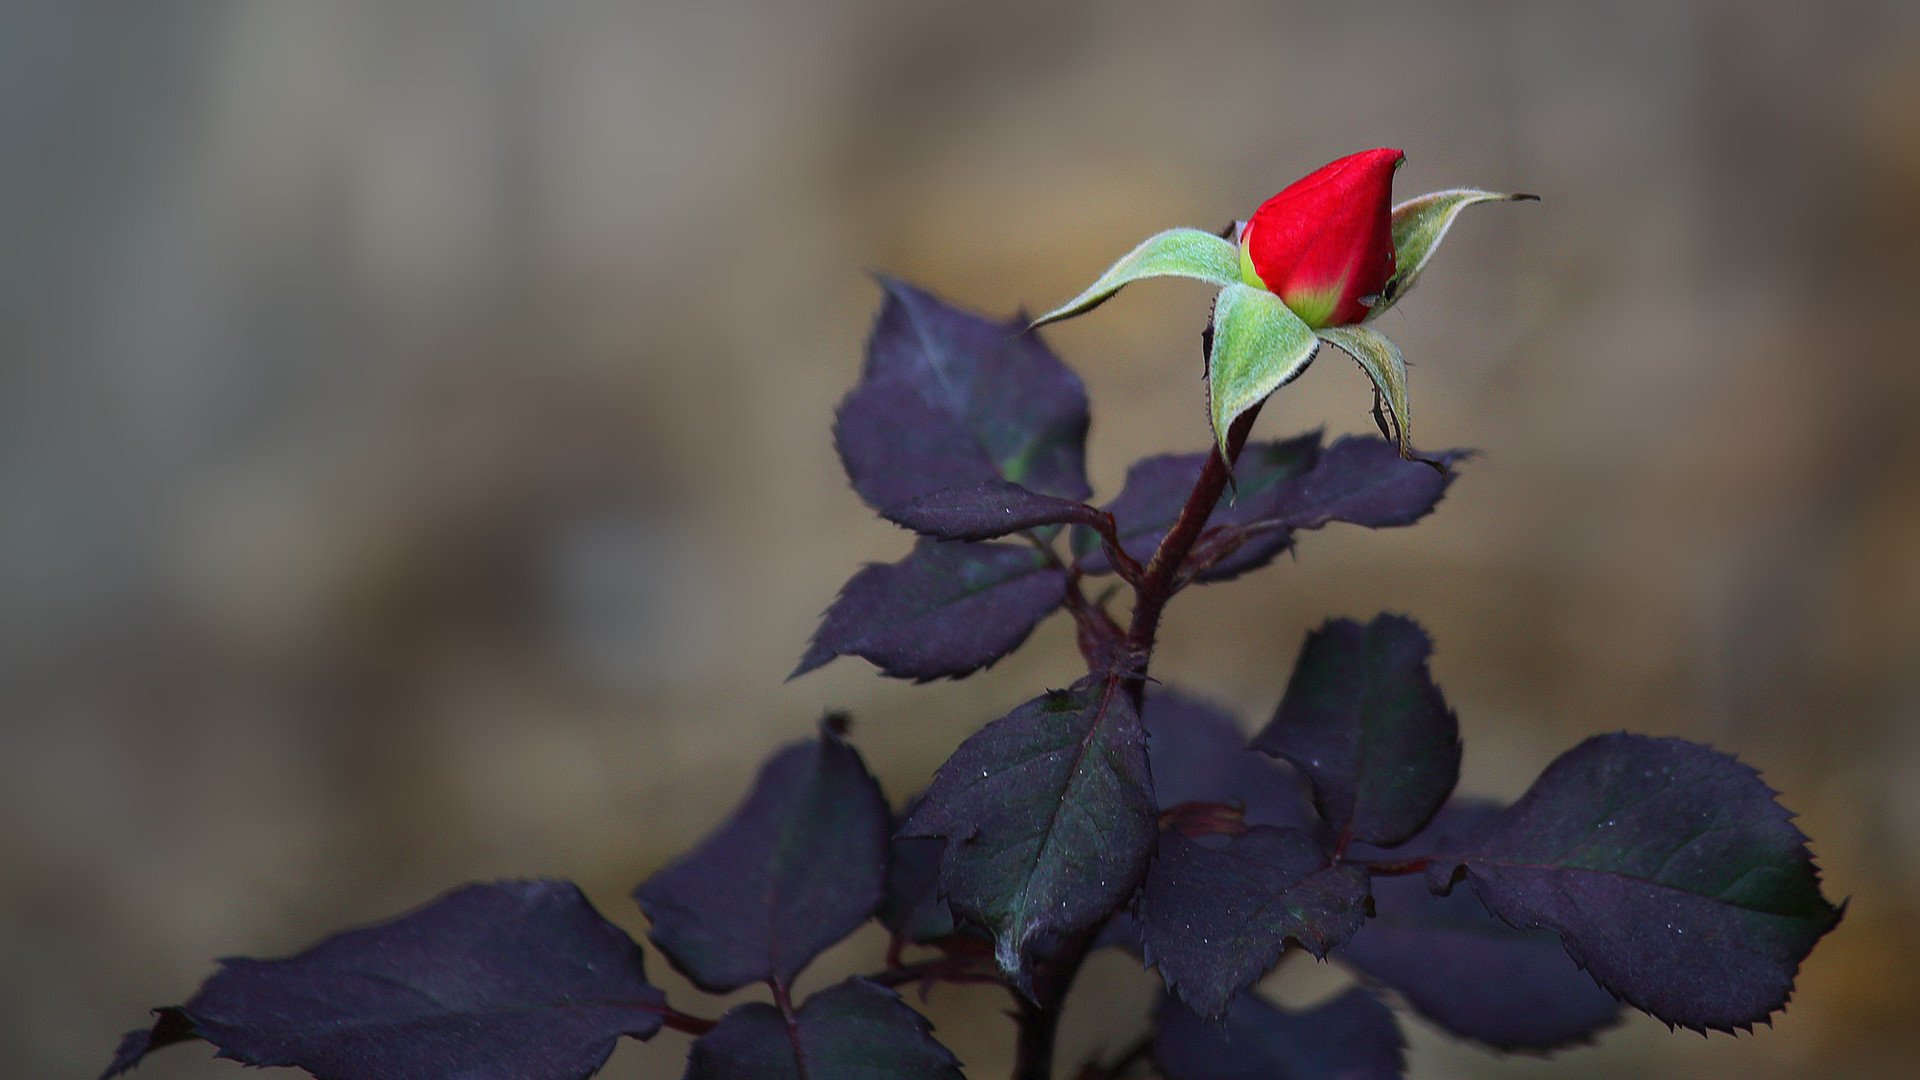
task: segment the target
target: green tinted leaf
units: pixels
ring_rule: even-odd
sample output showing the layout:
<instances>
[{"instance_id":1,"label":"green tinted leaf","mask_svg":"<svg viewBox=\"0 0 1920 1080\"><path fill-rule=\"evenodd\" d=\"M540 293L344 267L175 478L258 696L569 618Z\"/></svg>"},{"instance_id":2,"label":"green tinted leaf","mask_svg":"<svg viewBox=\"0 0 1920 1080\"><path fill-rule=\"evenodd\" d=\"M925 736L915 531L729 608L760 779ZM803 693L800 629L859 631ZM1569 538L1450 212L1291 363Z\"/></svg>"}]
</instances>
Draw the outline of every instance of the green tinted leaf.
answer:
<instances>
[{"instance_id":1,"label":"green tinted leaf","mask_svg":"<svg viewBox=\"0 0 1920 1080\"><path fill-rule=\"evenodd\" d=\"M726 1012L715 1027L694 1042L682 1080L962 1080L958 1062L948 1050L933 1039L929 1022L893 991L856 977L813 995L790 1018L766 1002L747 1002Z\"/></svg>"},{"instance_id":2,"label":"green tinted leaf","mask_svg":"<svg viewBox=\"0 0 1920 1080\"><path fill-rule=\"evenodd\" d=\"M1803 835L1754 769L1702 744L1621 733L1592 737L1552 763L1514 805L1451 838L1452 851L1433 854L1427 881L1442 892L1464 876L1490 912L1518 928L1546 927L1558 933L1570 956L1611 993L1667 1023L1703 1031L1749 1029L1786 1005L1802 960L1843 915L1821 893L1820 877Z\"/></svg>"},{"instance_id":3,"label":"green tinted leaf","mask_svg":"<svg viewBox=\"0 0 1920 1080\"><path fill-rule=\"evenodd\" d=\"M1263 401L1269 394L1305 371L1320 345L1312 329L1271 292L1237 283L1225 286L1216 301L1208 374L1211 418L1217 443L1224 454L1228 430L1233 421Z\"/></svg>"},{"instance_id":4,"label":"green tinted leaf","mask_svg":"<svg viewBox=\"0 0 1920 1080\"><path fill-rule=\"evenodd\" d=\"M1308 637L1274 719L1252 742L1254 748L1287 760L1309 780L1322 819L1340 836L1378 844L1402 843L1425 824L1445 800L1458 779L1461 750L1457 720L1430 675L1431 642L1419 625L1402 616L1382 615L1363 626L1347 619L1332 620Z\"/></svg>"},{"instance_id":5,"label":"green tinted leaf","mask_svg":"<svg viewBox=\"0 0 1920 1080\"><path fill-rule=\"evenodd\" d=\"M1158 821L1141 721L1117 677L1089 677L1068 690L1052 692L1026 703L967 739L941 768L925 797L900 829L900 836L946 836L939 889L956 910L979 921L994 933L999 965L1029 992L1033 949L1095 925L1135 891L1153 850Z\"/></svg>"},{"instance_id":6,"label":"green tinted leaf","mask_svg":"<svg viewBox=\"0 0 1920 1080\"><path fill-rule=\"evenodd\" d=\"M1396 257L1396 272L1383 289L1382 295L1366 317L1370 321L1389 308L1409 291L1458 215L1465 207L1483 202L1535 200L1539 197L1528 194L1506 194L1474 189L1452 189L1425 194L1400 204L1391 211L1391 231Z\"/></svg>"},{"instance_id":7,"label":"green tinted leaf","mask_svg":"<svg viewBox=\"0 0 1920 1080\"><path fill-rule=\"evenodd\" d=\"M1153 277L1187 277L1223 286L1240 281L1240 258L1238 246L1214 234L1191 228L1175 228L1149 238L1113 265L1092 285L1074 299L1034 321L1031 328L1084 313L1103 302L1130 282Z\"/></svg>"},{"instance_id":8,"label":"green tinted leaf","mask_svg":"<svg viewBox=\"0 0 1920 1080\"><path fill-rule=\"evenodd\" d=\"M1325 328L1317 333L1320 339L1334 345L1354 358L1371 378L1392 419L1401 458L1411 459L1410 407L1408 398L1406 365L1398 347L1383 335L1364 325Z\"/></svg>"}]
</instances>

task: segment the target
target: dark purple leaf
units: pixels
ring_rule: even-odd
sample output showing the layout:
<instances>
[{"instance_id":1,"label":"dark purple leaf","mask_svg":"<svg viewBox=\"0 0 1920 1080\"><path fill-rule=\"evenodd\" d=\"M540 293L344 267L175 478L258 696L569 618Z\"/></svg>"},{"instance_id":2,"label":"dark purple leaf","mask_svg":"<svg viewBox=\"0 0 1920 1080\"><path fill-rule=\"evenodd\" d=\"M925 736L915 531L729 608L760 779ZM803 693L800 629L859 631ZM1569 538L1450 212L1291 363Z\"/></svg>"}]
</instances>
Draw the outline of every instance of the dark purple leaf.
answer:
<instances>
[{"instance_id":1,"label":"dark purple leaf","mask_svg":"<svg viewBox=\"0 0 1920 1080\"><path fill-rule=\"evenodd\" d=\"M1040 494L1004 480L992 479L934 491L881 509L883 517L913 531L944 540L975 541L985 540L1040 526L1076 523L1089 524L1102 520L1101 512L1082 502Z\"/></svg>"},{"instance_id":2,"label":"dark purple leaf","mask_svg":"<svg viewBox=\"0 0 1920 1080\"><path fill-rule=\"evenodd\" d=\"M1300 830L1257 826L1238 836L1216 835L1191 838L1177 831L1164 832L1134 908L1146 962L1159 970L1170 991L1196 1012L1214 1018L1224 1013L1235 994L1270 971L1288 941L1299 943L1319 958L1353 934L1367 916L1368 872L1357 865L1332 866L1318 841Z\"/></svg>"},{"instance_id":3,"label":"dark purple leaf","mask_svg":"<svg viewBox=\"0 0 1920 1080\"><path fill-rule=\"evenodd\" d=\"M1467 889L1445 897L1434 896L1418 876L1374 877L1372 888L1376 913L1334 956L1376 983L1394 989L1413 1009L1453 1034L1507 1050L1544 1051L1587 1040L1619 1019L1621 1004L1575 965L1553 933L1545 930L1521 931L1491 916ZM1449 803L1417 837L1383 857L1402 859L1444 849L1501 808L1487 803L1457 800Z\"/></svg>"},{"instance_id":4,"label":"dark purple leaf","mask_svg":"<svg viewBox=\"0 0 1920 1080\"><path fill-rule=\"evenodd\" d=\"M1489 800L1465 796L1449 799L1412 838L1390 848L1378 847L1362 841L1352 845L1348 856L1355 860L1411 860L1458 848L1462 838L1470 836L1503 811L1502 806Z\"/></svg>"},{"instance_id":5,"label":"dark purple leaf","mask_svg":"<svg viewBox=\"0 0 1920 1080\"><path fill-rule=\"evenodd\" d=\"M1312 829L1318 822L1299 775L1289 766L1248 747L1248 738L1230 714L1215 705L1164 687L1156 687L1147 694L1143 717L1149 740L1149 756L1156 795L1162 810L1187 802L1227 803L1242 806L1245 823Z\"/></svg>"},{"instance_id":6,"label":"dark purple leaf","mask_svg":"<svg viewBox=\"0 0 1920 1080\"><path fill-rule=\"evenodd\" d=\"M1083 446L1089 418L1085 391L1078 377L1017 320L1005 324L955 308L903 282L882 278L886 298L871 335L863 379L840 405L836 425L837 444L853 486L869 504L880 510L944 488L996 479L1015 483L1044 494L1083 500L1090 492L1085 479Z\"/></svg>"},{"instance_id":7,"label":"dark purple leaf","mask_svg":"<svg viewBox=\"0 0 1920 1080\"><path fill-rule=\"evenodd\" d=\"M1377 915L1333 955L1375 982L1399 992L1409 1006L1450 1033L1506 1050L1546 1051L1585 1041L1619 1019L1620 1003L1573 963L1555 935L1545 930L1519 931L1492 917L1467 889L1435 898L1418 878L1377 878L1372 886Z\"/></svg>"},{"instance_id":8,"label":"dark purple leaf","mask_svg":"<svg viewBox=\"0 0 1920 1080\"><path fill-rule=\"evenodd\" d=\"M960 678L996 661L1018 647L1038 623L1064 602L1067 576L1041 552L1025 545L951 543L922 539L905 559L894 564L870 564L850 579L826 614L808 649L789 679L807 673L842 655L857 656L872 662L887 676L924 681L945 677Z\"/></svg>"},{"instance_id":9,"label":"dark purple leaf","mask_svg":"<svg viewBox=\"0 0 1920 1080\"><path fill-rule=\"evenodd\" d=\"M641 951L623 932L600 916L572 884L558 880L469 885L394 921L337 935L293 958L273 961L229 958L185 1006L163 1010L147 1041L130 1035L105 1077L130 1069L146 1051L193 1035L215 1044L221 1056L255 1066L297 1066L324 1080L390 1080L394 1077L454 1080L578 1080L601 1068L621 1035L646 1039L661 1027L665 998L645 978Z\"/></svg>"},{"instance_id":10,"label":"dark purple leaf","mask_svg":"<svg viewBox=\"0 0 1920 1080\"><path fill-rule=\"evenodd\" d=\"M794 1014L791 1025L776 1007L759 1001L738 1006L724 1014L714 1029L693 1042L684 1080L963 1080L957 1060L931 1036L931 1025L892 991L855 977L811 996Z\"/></svg>"},{"instance_id":11,"label":"dark purple leaf","mask_svg":"<svg viewBox=\"0 0 1920 1080\"><path fill-rule=\"evenodd\" d=\"M1335 520L1375 528L1412 524L1431 511L1452 481L1451 464L1468 456L1463 452L1443 453L1435 462L1449 468L1443 475L1423 460L1403 461L1392 444L1377 439L1346 437L1325 451L1313 469L1272 486L1251 500L1230 519L1203 536L1189 559L1199 581L1216 581L1235 576L1263 564L1291 543L1293 529L1315 529Z\"/></svg>"},{"instance_id":12,"label":"dark purple leaf","mask_svg":"<svg viewBox=\"0 0 1920 1080\"><path fill-rule=\"evenodd\" d=\"M1315 529L1335 520L1375 528L1412 524L1433 510L1454 478L1451 471L1443 475L1423 463L1401 460L1394 444L1370 437L1344 437L1322 452L1317 431L1282 442L1250 444L1235 467L1236 486L1210 516L1207 531L1190 560L1199 582L1223 581L1256 569L1290 546L1294 529ZM1117 518L1123 548L1144 564L1175 519L1210 452L1149 457L1130 467L1120 496L1104 508ZM1092 534L1081 528L1075 532L1074 548L1088 573L1110 572L1111 566ZM1456 450L1437 459L1448 466L1468 456Z\"/></svg>"},{"instance_id":13,"label":"dark purple leaf","mask_svg":"<svg viewBox=\"0 0 1920 1080\"><path fill-rule=\"evenodd\" d=\"M1401 459L1395 443L1372 437L1345 436L1324 450L1313 467L1267 489L1248 505L1233 524L1263 522L1293 529L1314 529L1335 521L1375 528L1410 525L1426 516L1444 496L1455 475L1450 470L1443 474L1421 462ZM1449 451L1435 459L1449 466L1470 456L1465 451Z\"/></svg>"},{"instance_id":14,"label":"dark purple leaf","mask_svg":"<svg viewBox=\"0 0 1920 1080\"><path fill-rule=\"evenodd\" d=\"M1386 846L1404 841L1429 820L1457 783L1461 751L1457 723L1428 672L1429 638L1413 621L1398 616L1380 615L1365 627L1348 620L1334 620L1308 636L1276 716L1254 741L1255 748L1285 759L1308 776L1322 817L1339 836Z\"/></svg>"},{"instance_id":15,"label":"dark purple leaf","mask_svg":"<svg viewBox=\"0 0 1920 1080\"><path fill-rule=\"evenodd\" d=\"M957 927L951 908L939 893L938 882L940 865L946 841L940 838L895 835L891 842L891 853L886 882L886 897L878 914L881 921L891 932L908 941L929 942L953 934ZM901 817L909 817L918 803L916 799Z\"/></svg>"},{"instance_id":16,"label":"dark purple leaf","mask_svg":"<svg viewBox=\"0 0 1920 1080\"><path fill-rule=\"evenodd\" d=\"M1144 731L1119 678L1087 678L1069 690L1052 692L1025 704L968 739L940 769L929 792L902 829L904 834L947 837L940 884L949 902L993 931L1002 969L1024 979L1028 951L1094 925L1135 890L1150 855L1156 832L1156 812L1150 783Z\"/></svg>"},{"instance_id":17,"label":"dark purple leaf","mask_svg":"<svg viewBox=\"0 0 1920 1080\"><path fill-rule=\"evenodd\" d=\"M1096 950L1112 947L1124 949L1138 957L1143 952L1138 924L1129 911L1123 908L1114 912L1101 927L1092 942L1091 949Z\"/></svg>"},{"instance_id":18,"label":"dark purple leaf","mask_svg":"<svg viewBox=\"0 0 1920 1080\"><path fill-rule=\"evenodd\" d=\"M198 1039L192 1023L178 1007L164 1007L153 1011L157 1020L151 1027L132 1030L124 1035L111 1062L101 1076L101 1080L121 1075L135 1067L147 1054L170 1045Z\"/></svg>"},{"instance_id":19,"label":"dark purple leaf","mask_svg":"<svg viewBox=\"0 0 1920 1080\"><path fill-rule=\"evenodd\" d=\"M848 393L838 408L834 430L838 450L853 487L866 502L878 509L935 491L1001 477L992 460L955 417L922 397L910 380L898 375L876 377L869 375Z\"/></svg>"},{"instance_id":20,"label":"dark purple leaf","mask_svg":"<svg viewBox=\"0 0 1920 1080\"><path fill-rule=\"evenodd\" d=\"M1116 518L1123 549L1144 565L1178 516L1212 450L1196 453L1157 455L1137 461L1128 469L1120 495L1104 508ZM1235 489L1217 505L1209 519L1209 526L1247 523L1265 514L1265 493L1312 468L1320 453L1320 433L1316 431L1283 441L1247 444L1235 467ZM1257 567L1288 546L1284 530L1273 530L1265 545L1245 544L1230 563L1211 568L1206 580L1221 580ZM1095 535L1084 529L1075 529L1074 548L1088 573L1109 573L1113 570Z\"/></svg>"},{"instance_id":21,"label":"dark purple leaf","mask_svg":"<svg viewBox=\"0 0 1920 1080\"><path fill-rule=\"evenodd\" d=\"M745 803L697 848L650 878L633 893L652 923L651 939L675 966L702 989L718 993L759 981L788 982L819 953L854 931L878 909L883 897L891 817L879 787L855 751L828 726L819 737L781 750L763 767Z\"/></svg>"},{"instance_id":22,"label":"dark purple leaf","mask_svg":"<svg viewBox=\"0 0 1920 1080\"><path fill-rule=\"evenodd\" d=\"M1366 990L1354 989L1316 1008L1298 1013L1280 1009L1251 991L1236 997L1223 1023L1204 1019L1165 995L1156 1010L1152 1056L1167 1080L1390 1080L1404 1075L1404 1044L1391 1010Z\"/></svg>"},{"instance_id":23,"label":"dark purple leaf","mask_svg":"<svg viewBox=\"0 0 1920 1080\"><path fill-rule=\"evenodd\" d=\"M1591 738L1554 761L1519 801L1466 836L1430 870L1432 884L1442 889L1463 874L1490 911L1516 926L1556 930L1573 959L1613 993L1667 1023L1699 1030L1747 1029L1786 1004L1800 962L1842 914L1821 896L1818 873L1800 832L1753 769L1700 744L1621 733Z\"/></svg>"}]
</instances>

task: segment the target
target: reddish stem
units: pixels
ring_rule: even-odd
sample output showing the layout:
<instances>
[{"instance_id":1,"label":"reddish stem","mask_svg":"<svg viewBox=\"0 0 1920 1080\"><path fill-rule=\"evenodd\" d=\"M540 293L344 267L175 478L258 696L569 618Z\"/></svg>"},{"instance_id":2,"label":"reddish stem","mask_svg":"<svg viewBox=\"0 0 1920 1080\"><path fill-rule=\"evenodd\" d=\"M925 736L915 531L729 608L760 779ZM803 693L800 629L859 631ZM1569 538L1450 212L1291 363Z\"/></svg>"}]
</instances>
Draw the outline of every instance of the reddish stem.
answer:
<instances>
[{"instance_id":1,"label":"reddish stem","mask_svg":"<svg viewBox=\"0 0 1920 1080\"><path fill-rule=\"evenodd\" d=\"M1191 838L1207 835L1243 836L1248 830L1244 820L1244 806L1213 802L1189 801L1162 811L1159 821L1162 829L1171 828Z\"/></svg>"},{"instance_id":2,"label":"reddish stem","mask_svg":"<svg viewBox=\"0 0 1920 1080\"><path fill-rule=\"evenodd\" d=\"M1108 637L1119 628L1105 613L1079 596L1077 575L1069 578L1069 604L1081 626L1081 648L1093 673L1107 672L1110 679L1125 680L1136 711L1142 703L1148 666L1164 607L1181 585L1181 569L1232 477L1232 464L1242 450L1260 407L1256 406L1231 423L1224 451L1211 454L1180 512L1146 566L1124 570L1117 535L1102 535L1117 571L1133 585L1136 600L1130 626L1123 637ZM1050 1080L1062 1003L1093 941L1091 933L1063 943L1051 960L1036 970L1033 997L1019 1000L1015 1080Z\"/></svg>"},{"instance_id":3,"label":"reddish stem","mask_svg":"<svg viewBox=\"0 0 1920 1080\"><path fill-rule=\"evenodd\" d=\"M767 981L773 992L774 1001L784 1021L795 1060L804 1062L806 1060L800 1034L796 1013L793 1007L789 986L783 980L777 977Z\"/></svg>"},{"instance_id":4,"label":"reddish stem","mask_svg":"<svg viewBox=\"0 0 1920 1080\"><path fill-rule=\"evenodd\" d=\"M978 965L980 958L966 955L948 955L927 960L893 965L884 970L865 976L868 980L885 986L894 987L920 982L946 982L958 984L1005 984L999 976L971 970Z\"/></svg>"},{"instance_id":5,"label":"reddish stem","mask_svg":"<svg viewBox=\"0 0 1920 1080\"><path fill-rule=\"evenodd\" d=\"M1136 604L1126 640L1127 651L1137 659L1135 698L1144 693L1144 679L1164 607L1178 588L1181 569L1232 477L1232 463L1240 454L1260 407L1256 405L1237 419L1229 427L1224 457L1218 450L1210 455L1184 506L1144 570L1136 590Z\"/></svg>"},{"instance_id":6,"label":"reddish stem","mask_svg":"<svg viewBox=\"0 0 1920 1080\"><path fill-rule=\"evenodd\" d=\"M697 1036L704 1035L716 1026L716 1021L684 1013L665 1004L657 1005L634 1003L633 1007L662 1017L664 1026L673 1030Z\"/></svg>"},{"instance_id":7,"label":"reddish stem","mask_svg":"<svg viewBox=\"0 0 1920 1080\"><path fill-rule=\"evenodd\" d=\"M1401 876L1422 873L1430 867L1432 859L1426 857L1419 857L1407 860L1379 862L1361 862L1357 864L1363 866L1372 874L1378 876Z\"/></svg>"},{"instance_id":8,"label":"reddish stem","mask_svg":"<svg viewBox=\"0 0 1920 1080\"><path fill-rule=\"evenodd\" d=\"M1121 578L1130 585L1138 587L1144 575L1144 568L1125 550L1118 533L1118 525L1112 514L1102 511L1100 523L1093 526L1102 540L1103 550Z\"/></svg>"},{"instance_id":9,"label":"reddish stem","mask_svg":"<svg viewBox=\"0 0 1920 1080\"><path fill-rule=\"evenodd\" d=\"M1090 671L1108 670L1114 666L1121 652L1124 633L1103 605L1088 598L1082 590L1082 572L1075 566L1067 570L1066 605L1076 624L1078 645Z\"/></svg>"}]
</instances>

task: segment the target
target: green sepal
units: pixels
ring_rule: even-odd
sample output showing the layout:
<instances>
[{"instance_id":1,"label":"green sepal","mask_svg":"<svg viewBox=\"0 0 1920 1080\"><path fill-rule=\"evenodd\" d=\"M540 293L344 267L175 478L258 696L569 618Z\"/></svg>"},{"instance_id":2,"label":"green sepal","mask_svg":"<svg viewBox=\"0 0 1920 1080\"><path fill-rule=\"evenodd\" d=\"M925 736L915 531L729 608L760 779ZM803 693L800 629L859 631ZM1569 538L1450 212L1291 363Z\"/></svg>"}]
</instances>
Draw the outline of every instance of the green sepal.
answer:
<instances>
[{"instance_id":1,"label":"green sepal","mask_svg":"<svg viewBox=\"0 0 1920 1080\"><path fill-rule=\"evenodd\" d=\"M1216 301L1208 369L1210 412L1217 445L1224 456L1228 432L1233 422L1283 385L1302 374L1320 347L1314 331L1271 292L1236 283L1225 286Z\"/></svg>"},{"instance_id":2,"label":"green sepal","mask_svg":"<svg viewBox=\"0 0 1920 1080\"><path fill-rule=\"evenodd\" d=\"M1323 328L1317 332L1320 339L1339 348L1355 359L1372 380L1390 415L1401 458L1410 460L1414 458L1411 446L1410 415L1407 388L1407 372L1402 353L1395 344L1375 330L1361 325Z\"/></svg>"},{"instance_id":3,"label":"green sepal","mask_svg":"<svg viewBox=\"0 0 1920 1080\"><path fill-rule=\"evenodd\" d=\"M1240 253L1237 245L1215 234L1192 228L1175 228L1150 237L1113 265L1092 285L1071 301L1033 321L1029 329L1084 313L1100 304L1130 282L1153 277L1187 277L1223 286L1240 281Z\"/></svg>"},{"instance_id":4,"label":"green sepal","mask_svg":"<svg viewBox=\"0 0 1920 1080\"><path fill-rule=\"evenodd\" d=\"M1369 322L1389 308L1410 290L1458 215L1465 207L1483 202L1537 200L1537 196L1529 194L1507 194L1474 189L1451 189L1422 195L1395 206L1391 212L1391 232L1397 268L1366 317Z\"/></svg>"}]
</instances>

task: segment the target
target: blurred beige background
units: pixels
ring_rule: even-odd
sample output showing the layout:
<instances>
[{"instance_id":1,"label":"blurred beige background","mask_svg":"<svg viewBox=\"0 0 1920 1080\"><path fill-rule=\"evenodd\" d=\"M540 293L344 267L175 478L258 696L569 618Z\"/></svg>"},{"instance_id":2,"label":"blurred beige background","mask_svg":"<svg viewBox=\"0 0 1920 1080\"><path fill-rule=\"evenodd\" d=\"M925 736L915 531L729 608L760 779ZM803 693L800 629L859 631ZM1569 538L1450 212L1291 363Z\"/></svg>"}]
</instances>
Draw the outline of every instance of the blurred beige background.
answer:
<instances>
[{"instance_id":1,"label":"blurred beige background","mask_svg":"<svg viewBox=\"0 0 1920 1080\"><path fill-rule=\"evenodd\" d=\"M1137 239L1175 223L1218 227L1313 166L1367 145L1404 147L1401 194L1466 183L1541 192L1544 203L1472 210L1388 329L1411 359L1422 443L1483 448L1439 514L1415 530L1308 534L1295 560L1175 606L1156 672L1265 718L1305 630L1327 615L1407 610L1435 632L1438 673L1467 730L1466 788L1507 797L1579 737L1621 727L1707 740L1759 766L1799 812L1849 918L1808 962L1792 1009L1753 1037L1698 1039L1642 1018L1552 1062L1500 1058L1410 1025L1415 1077L1905 1077L1920 1047L1920 389L1911 307L1920 237L1920 13L1912 3L959 3L9 3L0 19L0 684L0 1075L90 1077L149 1005L185 999L220 954L284 955L341 926L394 914L468 878L573 876L612 918L643 932L626 890L722 817L764 754L840 706L894 797L908 795L971 728L1074 672L1070 629L1050 622L1025 651L972 681L915 690L850 661L783 685L820 609L861 560L897 558L908 539L866 513L839 477L829 412L855 376L880 268L997 315L1067 297ZM1205 290L1151 285L1049 336L1086 379L1096 408L1091 470L1106 496L1137 455L1205 444L1196 352ZM1368 430L1364 381L1348 364L1323 363L1265 412L1263 432ZM1129 1037L1152 981L1109 956L1068 1018L1068 1059ZM1005 1075L1009 1027L991 993L941 988L931 1014L976 1077ZM617 1053L609 1077L677 1076L686 1041L672 1033ZM155 1079L244 1075L193 1046L160 1053L138 1075ZM1275 987L1290 1001L1328 992L1342 976L1304 963ZM876 963L870 933L829 954L820 978Z\"/></svg>"}]
</instances>

